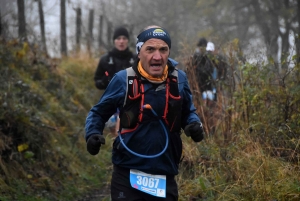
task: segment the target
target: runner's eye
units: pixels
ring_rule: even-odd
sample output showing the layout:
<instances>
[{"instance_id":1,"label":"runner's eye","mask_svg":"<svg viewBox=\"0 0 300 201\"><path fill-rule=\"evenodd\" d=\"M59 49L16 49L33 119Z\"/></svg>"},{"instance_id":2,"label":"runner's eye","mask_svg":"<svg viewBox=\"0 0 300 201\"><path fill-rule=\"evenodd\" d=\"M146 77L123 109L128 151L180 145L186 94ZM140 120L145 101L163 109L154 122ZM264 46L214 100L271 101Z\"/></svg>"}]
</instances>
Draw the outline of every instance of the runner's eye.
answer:
<instances>
[{"instance_id":1,"label":"runner's eye","mask_svg":"<svg viewBox=\"0 0 300 201\"><path fill-rule=\"evenodd\" d=\"M167 47L163 47L159 49L161 50L160 51L164 53L168 51L170 49Z\"/></svg>"},{"instance_id":2,"label":"runner's eye","mask_svg":"<svg viewBox=\"0 0 300 201\"><path fill-rule=\"evenodd\" d=\"M154 51L154 48L152 47L147 47L146 50L149 51Z\"/></svg>"}]
</instances>

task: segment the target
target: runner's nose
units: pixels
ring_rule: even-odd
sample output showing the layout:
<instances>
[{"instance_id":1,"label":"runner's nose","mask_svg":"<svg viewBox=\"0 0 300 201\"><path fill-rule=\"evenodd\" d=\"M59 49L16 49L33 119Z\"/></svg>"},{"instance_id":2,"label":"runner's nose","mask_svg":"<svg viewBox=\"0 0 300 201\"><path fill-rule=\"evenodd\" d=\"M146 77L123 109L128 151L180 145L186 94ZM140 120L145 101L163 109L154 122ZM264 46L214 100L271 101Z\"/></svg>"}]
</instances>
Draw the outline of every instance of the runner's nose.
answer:
<instances>
[{"instance_id":1,"label":"runner's nose","mask_svg":"<svg viewBox=\"0 0 300 201\"><path fill-rule=\"evenodd\" d=\"M160 52L159 51L155 51L153 57L154 60L160 60L162 58Z\"/></svg>"}]
</instances>

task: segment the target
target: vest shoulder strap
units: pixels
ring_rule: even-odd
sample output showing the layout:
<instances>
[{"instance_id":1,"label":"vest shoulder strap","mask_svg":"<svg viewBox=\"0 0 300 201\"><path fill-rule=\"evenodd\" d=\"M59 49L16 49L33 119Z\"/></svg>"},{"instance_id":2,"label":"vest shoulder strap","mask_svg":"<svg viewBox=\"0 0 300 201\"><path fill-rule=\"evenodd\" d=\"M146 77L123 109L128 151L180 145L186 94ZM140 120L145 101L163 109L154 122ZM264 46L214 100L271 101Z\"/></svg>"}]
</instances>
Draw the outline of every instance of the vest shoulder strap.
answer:
<instances>
[{"instance_id":1,"label":"vest shoulder strap","mask_svg":"<svg viewBox=\"0 0 300 201\"><path fill-rule=\"evenodd\" d=\"M138 78L135 72L132 67L126 69L127 76L126 79L126 93L124 101L123 106L125 106L127 102L128 96L134 96L139 93L139 83L137 78Z\"/></svg>"},{"instance_id":2,"label":"vest shoulder strap","mask_svg":"<svg viewBox=\"0 0 300 201\"><path fill-rule=\"evenodd\" d=\"M127 74L126 81L126 93L123 105L124 107L128 102L128 97L137 97L137 96L140 92L139 93L140 87L140 81L138 77L132 67L126 69ZM170 90L171 94L175 95L179 95L179 89L178 76L178 72L179 71L175 70L167 77L170 79Z\"/></svg>"}]
</instances>

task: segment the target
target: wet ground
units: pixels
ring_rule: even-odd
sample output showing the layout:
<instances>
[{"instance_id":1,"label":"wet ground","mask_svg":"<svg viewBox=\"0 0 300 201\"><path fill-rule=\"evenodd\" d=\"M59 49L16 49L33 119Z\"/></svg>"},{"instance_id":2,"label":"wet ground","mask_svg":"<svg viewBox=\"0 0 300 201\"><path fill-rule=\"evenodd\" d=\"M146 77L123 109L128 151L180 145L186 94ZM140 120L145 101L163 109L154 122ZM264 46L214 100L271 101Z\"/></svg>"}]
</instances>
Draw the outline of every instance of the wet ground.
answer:
<instances>
[{"instance_id":1,"label":"wet ground","mask_svg":"<svg viewBox=\"0 0 300 201\"><path fill-rule=\"evenodd\" d=\"M106 187L101 190L97 189L98 190L94 190L89 193L81 198L75 201L110 201L110 185L107 185Z\"/></svg>"}]
</instances>

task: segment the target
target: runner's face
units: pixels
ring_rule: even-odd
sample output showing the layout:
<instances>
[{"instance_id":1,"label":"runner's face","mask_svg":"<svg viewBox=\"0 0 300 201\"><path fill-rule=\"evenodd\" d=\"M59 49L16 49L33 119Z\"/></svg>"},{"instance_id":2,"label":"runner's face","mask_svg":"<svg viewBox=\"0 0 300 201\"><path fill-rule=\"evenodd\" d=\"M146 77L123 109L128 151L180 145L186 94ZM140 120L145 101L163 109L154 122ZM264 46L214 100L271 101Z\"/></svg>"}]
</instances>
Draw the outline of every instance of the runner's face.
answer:
<instances>
[{"instance_id":1,"label":"runner's face","mask_svg":"<svg viewBox=\"0 0 300 201\"><path fill-rule=\"evenodd\" d=\"M122 35L120 36L114 40L114 42L115 48L119 50L120 51L124 51L128 46L128 38Z\"/></svg>"},{"instance_id":2,"label":"runner's face","mask_svg":"<svg viewBox=\"0 0 300 201\"><path fill-rule=\"evenodd\" d=\"M150 75L154 77L159 77L162 75L167 63L170 50L168 46L163 40L153 38L148 40L143 44L143 45L138 56L142 65L142 66L146 72Z\"/></svg>"}]
</instances>

